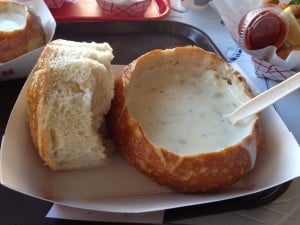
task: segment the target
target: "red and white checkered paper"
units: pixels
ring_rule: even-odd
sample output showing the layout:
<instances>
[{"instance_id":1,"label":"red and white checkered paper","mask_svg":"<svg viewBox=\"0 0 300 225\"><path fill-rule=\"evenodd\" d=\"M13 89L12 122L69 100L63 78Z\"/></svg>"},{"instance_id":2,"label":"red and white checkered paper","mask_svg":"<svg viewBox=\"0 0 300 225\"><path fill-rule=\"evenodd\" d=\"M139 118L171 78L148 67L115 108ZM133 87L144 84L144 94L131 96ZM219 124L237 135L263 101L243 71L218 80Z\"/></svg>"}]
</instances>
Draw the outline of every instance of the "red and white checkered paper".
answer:
<instances>
[{"instance_id":1,"label":"red and white checkered paper","mask_svg":"<svg viewBox=\"0 0 300 225\"><path fill-rule=\"evenodd\" d=\"M277 81L282 81L295 74L297 72L285 69L265 61L261 59L259 59L252 57L252 61L254 65L255 69L255 74L259 77L261 77Z\"/></svg>"},{"instance_id":2,"label":"red and white checkered paper","mask_svg":"<svg viewBox=\"0 0 300 225\"><path fill-rule=\"evenodd\" d=\"M134 2L130 1L129 1L125 3L115 3L110 0L97 0L97 1L101 8L103 12L103 15L108 16L119 16L134 17L143 16L145 12L149 6L151 2L151 0L142 0Z\"/></svg>"}]
</instances>

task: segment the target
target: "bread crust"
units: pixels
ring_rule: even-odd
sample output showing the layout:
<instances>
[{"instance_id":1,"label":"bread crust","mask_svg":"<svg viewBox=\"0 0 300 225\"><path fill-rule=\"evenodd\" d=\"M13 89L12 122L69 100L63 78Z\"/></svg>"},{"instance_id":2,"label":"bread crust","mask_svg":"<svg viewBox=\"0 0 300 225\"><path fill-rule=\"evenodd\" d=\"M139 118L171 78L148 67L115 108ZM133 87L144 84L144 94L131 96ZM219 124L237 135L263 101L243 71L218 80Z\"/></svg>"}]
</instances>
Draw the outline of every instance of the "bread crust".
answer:
<instances>
[{"instance_id":1,"label":"bread crust","mask_svg":"<svg viewBox=\"0 0 300 225\"><path fill-rule=\"evenodd\" d=\"M277 50L277 55L281 58L285 60L286 60L292 51L300 51L300 45L297 45L288 47L285 48L283 47Z\"/></svg>"},{"instance_id":2,"label":"bread crust","mask_svg":"<svg viewBox=\"0 0 300 225\"><path fill-rule=\"evenodd\" d=\"M182 60L190 66L202 64L205 66L215 68L226 63L222 59L215 55L207 52L196 47L178 47L167 56L160 50L154 50L140 57L128 65L120 75L116 78L115 87L115 95L108 118L111 131L118 148L122 152L129 162L142 172L160 184L165 185L179 191L188 193L216 191L234 183L247 173L251 167L251 160L248 151L250 149L256 151L261 141L261 132L260 117L257 113L251 133L238 143L219 151L213 152L201 153L193 155L179 155L152 143L146 136L141 124L130 115L126 102L125 92L128 85L133 77L138 75L140 70L164 63L168 61L175 64ZM237 76L243 86L247 95L252 96L249 88L242 77L234 71L234 76Z\"/></svg>"},{"instance_id":3,"label":"bread crust","mask_svg":"<svg viewBox=\"0 0 300 225\"><path fill-rule=\"evenodd\" d=\"M53 170L55 169L55 165L52 160L48 159L47 149L50 149L49 142L48 133L45 129L45 122L40 120L43 118L40 116L46 114L47 108L44 107L48 105L45 101L48 92L47 88L49 88L48 81L50 74L49 70L47 69L40 70L40 64L37 65L32 72L35 76L35 80L31 84L28 90L28 97L27 95L28 103L28 118L28 122L30 131L35 148L37 149L40 156L45 162L46 165Z\"/></svg>"},{"instance_id":4,"label":"bread crust","mask_svg":"<svg viewBox=\"0 0 300 225\"><path fill-rule=\"evenodd\" d=\"M102 137L99 131L100 127L109 108L113 93L114 78L110 70L110 62L113 57L110 46L106 43L94 44L64 41L71 46L67 49L60 47L54 48L57 42L62 42L62 40L57 40L49 43L44 49L29 76L30 81L27 92L28 122L33 143L45 165L54 171L58 171L76 169L95 168L106 164L106 156L103 152ZM93 45L103 47L103 52L98 51L99 56L104 53L105 63L109 62L106 66L99 61L90 57L94 52L87 49L81 49L82 55L77 54L73 57L74 51L71 50L77 47L84 45ZM67 134L71 133L70 128L77 131L81 128L84 127L80 119L84 120L86 127L86 132L73 133L66 138L74 138L67 143L62 135L65 130ZM64 102L61 96L57 97L57 93L68 89L73 100L69 98ZM72 110L64 108L58 115L56 108L74 104ZM58 128L56 122L53 126L53 119L56 115L56 121L62 120L60 124L66 120L65 124ZM79 114L83 109L90 110L94 110L89 114ZM76 122L70 119L72 115L80 115ZM87 138L89 142L85 144L85 140L82 136ZM53 99L60 100L55 105ZM82 142L86 149L78 145ZM95 93L96 87L99 92ZM73 154L72 158L67 156ZM80 99L80 102L73 102ZM76 127L76 123L81 125ZM69 143L75 143L74 146ZM63 133L59 133L62 129ZM84 92L88 94L83 95Z\"/></svg>"},{"instance_id":5,"label":"bread crust","mask_svg":"<svg viewBox=\"0 0 300 225\"><path fill-rule=\"evenodd\" d=\"M45 37L45 33L41 24L40 19L23 4L18 2L10 1L0 0L0 9L3 8L12 12L22 15L26 21L24 29L17 29L9 31L0 30L0 63L4 63L35 49L42 46L46 43Z\"/></svg>"}]
</instances>

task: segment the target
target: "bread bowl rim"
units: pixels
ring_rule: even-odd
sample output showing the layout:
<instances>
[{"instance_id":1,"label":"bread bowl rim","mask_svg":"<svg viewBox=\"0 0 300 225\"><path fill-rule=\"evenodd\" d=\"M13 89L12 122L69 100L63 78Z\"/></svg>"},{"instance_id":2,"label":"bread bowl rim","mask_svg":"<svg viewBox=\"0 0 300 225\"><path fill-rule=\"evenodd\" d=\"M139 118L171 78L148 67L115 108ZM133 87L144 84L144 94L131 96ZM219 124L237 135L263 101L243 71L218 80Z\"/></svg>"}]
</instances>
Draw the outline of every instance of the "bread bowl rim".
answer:
<instances>
[{"instance_id":1,"label":"bread bowl rim","mask_svg":"<svg viewBox=\"0 0 300 225\"><path fill-rule=\"evenodd\" d=\"M25 19L24 23L24 26L17 29L7 31L5 30L0 30L0 35L3 34L11 35L10 34L12 33L21 31L25 30L28 23L31 18L30 11L28 7L26 5L19 2L13 1L9 1L1 0L0 3L0 8L3 4L5 7L10 6L15 8L16 6L17 8L18 9L13 11L14 14L16 14L16 11L21 11L25 14L20 15Z\"/></svg>"},{"instance_id":2,"label":"bread bowl rim","mask_svg":"<svg viewBox=\"0 0 300 225\"><path fill-rule=\"evenodd\" d=\"M145 134L139 122L130 116L126 103L125 90L131 78L131 74L132 70L136 69L136 65L152 54L158 54L169 49L157 49L146 53L133 61L128 65L124 69L119 75L116 80L115 87L115 97L112 103L112 107L109 116L110 125L113 137L117 144L117 146L131 164L157 182L183 192L205 192L218 190L236 182L253 167L254 163L252 163L246 148L254 148L255 153L255 157L261 141L261 135L260 113L255 114L254 120L251 124L251 132L244 138L235 144L213 152L206 152L189 155L180 155L152 143ZM176 168L171 168L170 165L175 164L176 166L184 164L186 168L188 163L193 164L197 161L203 163L202 159L210 161L210 157L215 158L219 161L223 159L234 157L237 162L237 158L245 160L244 165L241 163L234 163L240 165L241 171L234 175L229 179L226 178L217 184L213 184L213 181L206 185L202 183L200 188L198 184L185 185L182 181L187 178L176 178L175 172ZM224 60L212 53L206 51L195 46L184 46L170 49L176 51L184 51L187 49L201 53L213 58L217 63L223 63L227 64ZM245 80L238 72L234 71L234 76L238 76L248 94L252 94ZM229 170L224 162L221 169ZM143 143L134 135L142 137ZM202 169L206 166L208 162L204 162L205 166L202 165ZM201 179L209 174L202 174ZM213 168L219 171L215 164ZM190 173L189 170L184 173ZM158 159L154 158L159 155ZM127 123L131 125L123 125ZM138 148L146 148L142 150ZM158 165L152 166L156 163Z\"/></svg>"}]
</instances>

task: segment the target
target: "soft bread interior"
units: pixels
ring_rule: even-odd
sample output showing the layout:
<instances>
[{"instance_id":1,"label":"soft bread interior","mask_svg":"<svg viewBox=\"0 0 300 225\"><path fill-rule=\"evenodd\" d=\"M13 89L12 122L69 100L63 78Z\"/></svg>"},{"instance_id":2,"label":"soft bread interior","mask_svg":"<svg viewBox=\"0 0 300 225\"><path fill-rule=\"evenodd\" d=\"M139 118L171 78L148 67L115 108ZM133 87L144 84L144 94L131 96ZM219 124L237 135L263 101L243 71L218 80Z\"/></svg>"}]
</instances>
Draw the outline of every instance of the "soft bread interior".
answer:
<instances>
[{"instance_id":1,"label":"soft bread interior","mask_svg":"<svg viewBox=\"0 0 300 225\"><path fill-rule=\"evenodd\" d=\"M80 167L92 167L99 164L99 162L105 162L104 159L106 158L104 153L105 149L99 134L99 128L103 121L103 115L107 112L111 97L111 91L107 90L106 81L98 74L107 74L106 68L102 65L96 62L85 59L81 59L72 62L61 67L52 68L49 72L51 74L48 81L50 85L49 89L53 88L56 92L48 90L46 97L48 108L45 112L44 118L47 128L50 132L48 134L50 146L49 157L54 158L59 167L69 168ZM104 91L98 91L99 89Z\"/></svg>"},{"instance_id":2,"label":"soft bread interior","mask_svg":"<svg viewBox=\"0 0 300 225\"><path fill-rule=\"evenodd\" d=\"M46 61L51 61L52 65L61 65L70 61L75 60L79 58L87 58L93 60L95 60L100 63L104 65L108 68L110 68L110 63L113 58L112 51L111 47L106 43L86 43L84 42L80 43L58 39L54 41L47 45L48 50L47 55Z\"/></svg>"},{"instance_id":3,"label":"soft bread interior","mask_svg":"<svg viewBox=\"0 0 300 225\"><path fill-rule=\"evenodd\" d=\"M101 43L101 44L93 42L89 43L85 42L78 42L60 39L57 39L49 44L48 47L51 49L52 57L56 57L60 58L67 57L65 56L72 58L70 59L75 59L79 57L83 57L92 59L97 61L109 68L111 63L112 58L113 60L112 50L108 43ZM72 54L70 54L70 51L72 51Z\"/></svg>"},{"instance_id":4,"label":"soft bread interior","mask_svg":"<svg viewBox=\"0 0 300 225\"><path fill-rule=\"evenodd\" d=\"M179 58L177 66L166 62L157 67L150 64L142 64L143 69L133 74L126 90L126 101L130 115L139 122L148 139L154 144L181 155L191 155L206 152L217 151L236 144L252 132L254 121L253 117L244 120L234 126L222 116L231 112L240 105L251 97L248 90L237 77L232 75L232 69L225 65L219 67L211 66L205 64L188 68Z\"/></svg>"},{"instance_id":5,"label":"soft bread interior","mask_svg":"<svg viewBox=\"0 0 300 225\"><path fill-rule=\"evenodd\" d=\"M104 138L100 132L101 128L104 123L104 117L110 108L111 102L114 95L114 77L110 68L110 62L113 58L112 49L107 43L90 43L93 46L97 46L101 51L89 47L89 43L78 43L64 40L56 40L49 43L44 50L33 71L33 81L30 86L28 93L29 119L30 128L34 143L38 150L40 155L47 165L53 170L64 170L88 168L94 168L106 164L107 153L104 143ZM59 44L65 42L65 46Z\"/></svg>"},{"instance_id":6,"label":"soft bread interior","mask_svg":"<svg viewBox=\"0 0 300 225\"><path fill-rule=\"evenodd\" d=\"M25 7L20 6L22 5L16 4L4 4L0 2L1 5L0 10L0 31L4 31L7 32L20 29L24 29L26 24L26 20L28 15L28 12Z\"/></svg>"}]
</instances>

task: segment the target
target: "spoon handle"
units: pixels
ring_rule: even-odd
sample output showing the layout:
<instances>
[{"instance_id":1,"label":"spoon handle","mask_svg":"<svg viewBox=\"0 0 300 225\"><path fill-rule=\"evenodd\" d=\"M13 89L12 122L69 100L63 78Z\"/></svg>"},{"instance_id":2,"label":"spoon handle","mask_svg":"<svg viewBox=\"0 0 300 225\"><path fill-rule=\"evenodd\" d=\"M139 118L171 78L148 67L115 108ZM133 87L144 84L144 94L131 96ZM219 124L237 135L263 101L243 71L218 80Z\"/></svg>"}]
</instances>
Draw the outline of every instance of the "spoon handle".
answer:
<instances>
[{"instance_id":1,"label":"spoon handle","mask_svg":"<svg viewBox=\"0 0 300 225\"><path fill-rule=\"evenodd\" d=\"M234 124L240 120L258 112L262 110L268 106L279 100L292 92L296 90L300 87L300 71L289 78L264 92L251 99L244 104L237 108L236 110L229 114L224 116L230 120L232 124Z\"/></svg>"}]
</instances>

